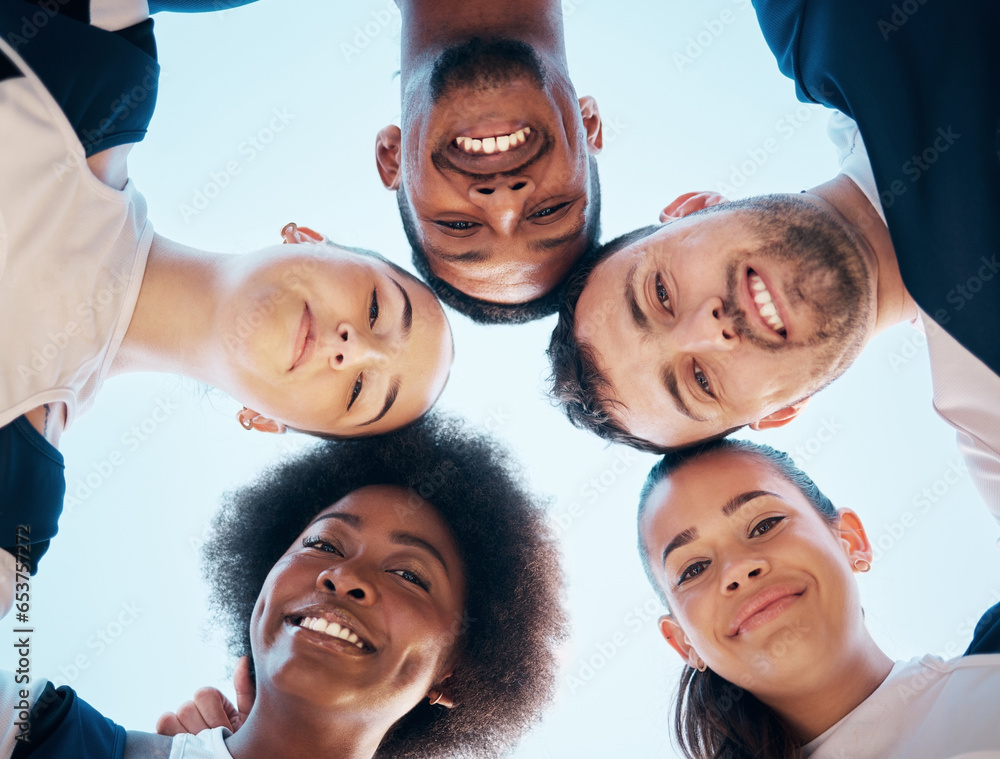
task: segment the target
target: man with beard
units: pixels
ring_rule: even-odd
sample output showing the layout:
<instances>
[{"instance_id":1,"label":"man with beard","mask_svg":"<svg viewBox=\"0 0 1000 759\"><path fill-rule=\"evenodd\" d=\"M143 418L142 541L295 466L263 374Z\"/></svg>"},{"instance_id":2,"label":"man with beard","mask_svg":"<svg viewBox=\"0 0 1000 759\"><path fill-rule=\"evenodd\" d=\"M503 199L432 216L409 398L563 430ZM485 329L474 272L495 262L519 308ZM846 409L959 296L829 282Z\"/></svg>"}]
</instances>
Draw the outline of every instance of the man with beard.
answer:
<instances>
[{"instance_id":1,"label":"man with beard","mask_svg":"<svg viewBox=\"0 0 1000 759\"><path fill-rule=\"evenodd\" d=\"M829 130L840 155L842 172L832 180L800 194L756 197L730 203L712 193L691 193L675 200L660 217L669 224L639 229L608 243L572 277L549 348L555 393L573 424L640 449L663 452L725 435L747 424L757 430L783 426L801 413L810 396L844 372L872 336L901 321L915 321L925 328L932 367L935 409L955 430L972 478L994 516L1000 518L1000 377L918 307L903 282L864 144L854 121L835 113Z\"/></svg>"},{"instance_id":2,"label":"man with beard","mask_svg":"<svg viewBox=\"0 0 1000 759\"><path fill-rule=\"evenodd\" d=\"M443 301L481 323L521 323L556 311L560 287L578 259L595 245L599 232L599 185L594 157L602 147L601 119L593 97L577 97L567 71L560 0L511 0L500 7L478 1L400 0L403 38L401 67L402 125L384 127L376 138L376 162L384 186L396 192L404 228L413 250L413 263Z\"/></svg>"}]
</instances>

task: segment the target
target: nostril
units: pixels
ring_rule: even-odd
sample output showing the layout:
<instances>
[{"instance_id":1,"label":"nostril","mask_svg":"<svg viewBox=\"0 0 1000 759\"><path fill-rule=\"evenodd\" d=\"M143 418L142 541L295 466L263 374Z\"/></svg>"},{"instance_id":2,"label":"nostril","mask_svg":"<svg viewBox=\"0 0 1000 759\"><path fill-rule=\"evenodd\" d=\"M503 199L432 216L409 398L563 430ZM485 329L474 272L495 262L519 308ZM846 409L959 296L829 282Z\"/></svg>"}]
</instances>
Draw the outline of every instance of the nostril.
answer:
<instances>
[{"instance_id":1,"label":"nostril","mask_svg":"<svg viewBox=\"0 0 1000 759\"><path fill-rule=\"evenodd\" d=\"M488 195L493 194L494 190L495 189L489 188L479 188L477 191L481 194Z\"/></svg>"},{"instance_id":2,"label":"nostril","mask_svg":"<svg viewBox=\"0 0 1000 759\"><path fill-rule=\"evenodd\" d=\"M749 578L750 577L754 577L759 575L761 570L759 569L761 568L757 568L748 573Z\"/></svg>"},{"instance_id":3,"label":"nostril","mask_svg":"<svg viewBox=\"0 0 1000 759\"><path fill-rule=\"evenodd\" d=\"M728 590L733 591L737 590L739 588L739 584L738 583L734 581L727 587Z\"/></svg>"},{"instance_id":4,"label":"nostril","mask_svg":"<svg viewBox=\"0 0 1000 759\"><path fill-rule=\"evenodd\" d=\"M323 581L324 588L329 591L335 592L335 586L333 582L329 579L325 578Z\"/></svg>"},{"instance_id":5,"label":"nostril","mask_svg":"<svg viewBox=\"0 0 1000 759\"><path fill-rule=\"evenodd\" d=\"M348 595L358 600L364 600L365 594L363 590L359 588L356 588L349 591Z\"/></svg>"},{"instance_id":6,"label":"nostril","mask_svg":"<svg viewBox=\"0 0 1000 759\"><path fill-rule=\"evenodd\" d=\"M522 181L518 182L511 186L511 189L515 191L523 188L526 186L526 182Z\"/></svg>"}]
</instances>

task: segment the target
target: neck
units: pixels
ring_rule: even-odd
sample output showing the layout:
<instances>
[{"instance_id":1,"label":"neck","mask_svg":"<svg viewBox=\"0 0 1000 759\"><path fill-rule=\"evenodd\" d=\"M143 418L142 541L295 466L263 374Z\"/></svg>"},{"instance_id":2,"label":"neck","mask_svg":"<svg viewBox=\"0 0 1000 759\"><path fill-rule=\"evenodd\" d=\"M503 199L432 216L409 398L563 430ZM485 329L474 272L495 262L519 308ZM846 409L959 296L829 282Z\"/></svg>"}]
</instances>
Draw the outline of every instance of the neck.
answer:
<instances>
[{"instance_id":1,"label":"neck","mask_svg":"<svg viewBox=\"0 0 1000 759\"><path fill-rule=\"evenodd\" d=\"M860 245L875 284L875 321L871 337L896 324L917 318L917 306L907 291L901 277L895 251L886 225L867 197L851 179L844 175L839 175L832 180L807 191L807 195L820 199L848 223Z\"/></svg>"},{"instance_id":2,"label":"neck","mask_svg":"<svg viewBox=\"0 0 1000 759\"><path fill-rule=\"evenodd\" d=\"M327 759L371 759L391 725L372 718L370 712L360 720L354 710L343 710L327 707L317 709L311 704L306 706L264 693L258 691L258 698L245 724L234 734L226 740L226 747L235 759L272 759L276 757L323 757Z\"/></svg>"},{"instance_id":3,"label":"neck","mask_svg":"<svg viewBox=\"0 0 1000 759\"><path fill-rule=\"evenodd\" d=\"M214 315L223 278L225 256L192 249L155 234L150 250L134 314L112 368L111 374L141 371L178 373L209 384L220 385L219 379L224 376L215 357L221 354L213 337Z\"/></svg>"},{"instance_id":4,"label":"neck","mask_svg":"<svg viewBox=\"0 0 1000 759\"><path fill-rule=\"evenodd\" d=\"M877 647L865 628L860 642L847 654L829 662L824 673L818 677L801 679L796 687L784 689L773 697L758 698L773 709L804 745L817 737L841 720L862 703L881 685L891 671L894 662Z\"/></svg>"},{"instance_id":5,"label":"neck","mask_svg":"<svg viewBox=\"0 0 1000 759\"><path fill-rule=\"evenodd\" d=\"M500 37L520 40L532 46L541 57L555 63L564 73L568 71L565 52L561 5L559 0L505 0L501 5L483 0L396 0L402 16L401 84L404 93L412 74L424 66L431 66L443 50L456 43L474 37Z\"/></svg>"}]
</instances>

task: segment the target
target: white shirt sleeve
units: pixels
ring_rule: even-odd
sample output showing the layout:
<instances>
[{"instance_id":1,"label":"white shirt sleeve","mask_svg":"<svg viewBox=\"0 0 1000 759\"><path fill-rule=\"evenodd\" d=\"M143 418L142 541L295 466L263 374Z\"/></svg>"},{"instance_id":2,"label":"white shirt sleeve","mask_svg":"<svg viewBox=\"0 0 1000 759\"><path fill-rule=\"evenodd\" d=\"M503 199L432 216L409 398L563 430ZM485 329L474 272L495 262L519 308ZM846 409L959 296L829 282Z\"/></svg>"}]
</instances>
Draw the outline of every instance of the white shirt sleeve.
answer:
<instances>
[{"instance_id":1,"label":"white shirt sleeve","mask_svg":"<svg viewBox=\"0 0 1000 759\"><path fill-rule=\"evenodd\" d=\"M0 550L0 619L8 614L12 607L14 598L14 591L16 568L16 561L15 557L5 550Z\"/></svg>"}]
</instances>

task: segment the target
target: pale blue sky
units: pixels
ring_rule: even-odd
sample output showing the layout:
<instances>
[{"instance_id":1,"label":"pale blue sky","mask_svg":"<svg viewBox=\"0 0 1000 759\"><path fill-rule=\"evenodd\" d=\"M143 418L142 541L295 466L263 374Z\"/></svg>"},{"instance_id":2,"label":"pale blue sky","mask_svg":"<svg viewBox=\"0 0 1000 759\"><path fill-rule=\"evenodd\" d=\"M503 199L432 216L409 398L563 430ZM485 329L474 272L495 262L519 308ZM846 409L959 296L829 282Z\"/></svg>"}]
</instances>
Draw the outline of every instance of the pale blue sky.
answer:
<instances>
[{"instance_id":1,"label":"pale blue sky","mask_svg":"<svg viewBox=\"0 0 1000 759\"><path fill-rule=\"evenodd\" d=\"M150 217L159 233L198 247L237 252L275 243L285 222L305 223L344 243L372 248L409 267L409 259L393 196L381 187L374 165L374 133L398 117L399 21L388 0L331 3L318 0L266 0L246 8L203 16L159 16L156 23L163 72L158 109L146 141L132 153L132 176L149 201ZM129 728L146 729L206 683L228 687L228 656L208 630L196 552L221 492L245 482L262 466L309 439L248 434L236 423L237 402L175 377L136 375L110 380L95 407L63 437L70 497L58 535L33 584L33 673L69 683L101 711ZM522 327L484 328L452 314L458 358L440 405L493 430L518 452L536 489L547 495L563 549L574 635L564 651L558 701L516 757L669 756L671 706L681 662L660 638L654 621L661 611L635 557L636 494L654 457L607 445L571 428L542 395L550 319ZM605 121L605 149L600 158L605 238L654 221L662 205L689 189L728 189L738 195L805 189L837 173L823 109L801 105L764 44L748 2L621 2L564 0L569 65L578 93L596 96ZM857 509L881 552L870 574L860 579L867 618L878 642L895 658L965 649L974 619L1000 596L997 530L965 475L946 487L943 480L958 458L953 436L932 410L926 351L915 332L904 324L875 339L858 362L787 429L751 437L790 451L838 505ZM778 145L761 160L761 149L769 139ZM935 503L921 500L939 481Z\"/></svg>"}]
</instances>

